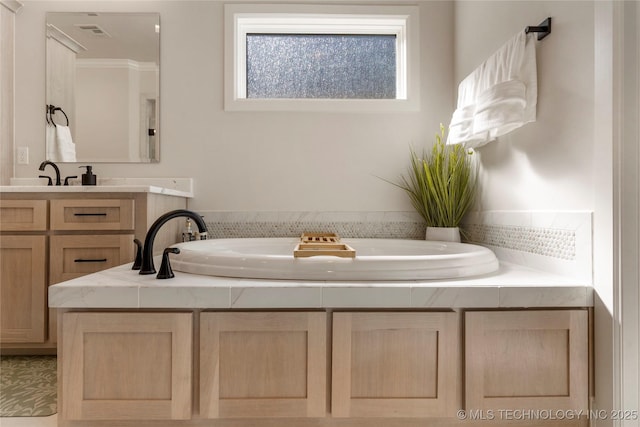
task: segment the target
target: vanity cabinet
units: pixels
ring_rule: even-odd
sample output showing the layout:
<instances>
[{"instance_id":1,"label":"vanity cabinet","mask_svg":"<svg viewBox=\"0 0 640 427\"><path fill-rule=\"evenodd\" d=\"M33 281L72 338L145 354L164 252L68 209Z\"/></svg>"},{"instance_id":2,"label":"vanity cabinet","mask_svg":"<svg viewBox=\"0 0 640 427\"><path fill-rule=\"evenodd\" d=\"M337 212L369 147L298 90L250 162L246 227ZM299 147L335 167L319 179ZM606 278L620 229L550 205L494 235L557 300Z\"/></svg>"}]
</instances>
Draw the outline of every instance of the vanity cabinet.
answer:
<instances>
[{"instance_id":1,"label":"vanity cabinet","mask_svg":"<svg viewBox=\"0 0 640 427\"><path fill-rule=\"evenodd\" d=\"M80 313L68 312L63 315L64 330L58 376L62 380L61 418L68 420L183 420L191 418L192 358L192 313Z\"/></svg>"},{"instance_id":2,"label":"vanity cabinet","mask_svg":"<svg viewBox=\"0 0 640 427\"><path fill-rule=\"evenodd\" d=\"M200 338L200 416L205 418L306 417L325 417L327 412L327 317L325 312L234 312L210 313L201 313Z\"/></svg>"},{"instance_id":3,"label":"vanity cabinet","mask_svg":"<svg viewBox=\"0 0 640 427\"><path fill-rule=\"evenodd\" d=\"M466 312L465 317L465 348L466 408L486 410L527 410L534 409L588 411L588 389L589 360L588 310L519 310L515 311L492 311Z\"/></svg>"},{"instance_id":4,"label":"vanity cabinet","mask_svg":"<svg viewBox=\"0 0 640 427\"><path fill-rule=\"evenodd\" d=\"M333 314L332 389L332 413L334 417L451 417L459 406L459 351L458 314L454 312L338 312Z\"/></svg>"},{"instance_id":5,"label":"vanity cabinet","mask_svg":"<svg viewBox=\"0 0 640 427\"><path fill-rule=\"evenodd\" d=\"M2 352L8 354L54 353L56 348L57 321L54 311L47 308L47 286L134 261L135 252L134 237L143 242L149 225L160 215L170 210L186 208L186 198L148 193L113 193L80 191L75 192L25 193L0 193L0 238L1 258L0 342ZM162 227L155 241L154 252L158 253L178 240L181 222L174 220Z\"/></svg>"}]
</instances>

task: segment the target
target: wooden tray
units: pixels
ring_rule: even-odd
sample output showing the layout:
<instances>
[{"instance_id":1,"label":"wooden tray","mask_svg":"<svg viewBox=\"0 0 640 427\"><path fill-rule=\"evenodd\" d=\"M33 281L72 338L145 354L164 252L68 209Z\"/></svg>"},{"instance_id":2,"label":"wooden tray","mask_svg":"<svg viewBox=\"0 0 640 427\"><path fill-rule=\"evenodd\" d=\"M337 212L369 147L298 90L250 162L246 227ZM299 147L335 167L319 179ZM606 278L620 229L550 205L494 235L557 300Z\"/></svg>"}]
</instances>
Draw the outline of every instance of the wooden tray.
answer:
<instances>
[{"instance_id":1,"label":"wooden tray","mask_svg":"<svg viewBox=\"0 0 640 427\"><path fill-rule=\"evenodd\" d=\"M331 244L340 242L340 237L335 233L303 233L300 239L302 243L317 243L322 244L329 243Z\"/></svg>"},{"instance_id":2,"label":"wooden tray","mask_svg":"<svg viewBox=\"0 0 640 427\"><path fill-rule=\"evenodd\" d=\"M348 258L355 258L355 250L346 244L338 243L299 243L294 250L294 258L302 257L323 256L334 256Z\"/></svg>"}]
</instances>

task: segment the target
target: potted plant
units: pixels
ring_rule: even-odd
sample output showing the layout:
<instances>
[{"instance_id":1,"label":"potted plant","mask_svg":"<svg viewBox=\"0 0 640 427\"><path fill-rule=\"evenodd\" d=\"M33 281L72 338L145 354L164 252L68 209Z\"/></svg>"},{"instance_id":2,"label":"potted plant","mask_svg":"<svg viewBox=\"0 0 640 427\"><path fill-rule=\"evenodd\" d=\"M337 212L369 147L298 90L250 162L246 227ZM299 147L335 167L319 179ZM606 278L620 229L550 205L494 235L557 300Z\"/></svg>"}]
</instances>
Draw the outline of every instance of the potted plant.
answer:
<instances>
[{"instance_id":1,"label":"potted plant","mask_svg":"<svg viewBox=\"0 0 640 427\"><path fill-rule=\"evenodd\" d=\"M440 124L440 134L436 134L436 141L430 153L425 152L420 158L412 147L410 153L411 161L408 173L401 176L401 183L391 183L406 191L414 207L423 218L427 225L426 240L435 240L460 241L459 225L464 216L473 204L476 186L477 167L472 157L473 151L461 144L451 145L445 145L445 134L444 125Z\"/></svg>"}]
</instances>

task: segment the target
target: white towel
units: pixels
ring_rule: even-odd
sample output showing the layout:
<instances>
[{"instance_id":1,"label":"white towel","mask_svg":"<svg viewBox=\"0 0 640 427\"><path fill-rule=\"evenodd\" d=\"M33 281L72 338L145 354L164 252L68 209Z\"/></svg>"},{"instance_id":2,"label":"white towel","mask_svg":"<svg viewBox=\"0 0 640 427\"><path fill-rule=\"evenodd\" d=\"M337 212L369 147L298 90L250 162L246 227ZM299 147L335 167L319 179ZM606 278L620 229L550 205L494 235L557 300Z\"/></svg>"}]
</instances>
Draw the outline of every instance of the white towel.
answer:
<instances>
[{"instance_id":1,"label":"white towel","mask_svg":"<svg viewBox=\"0 0 640 427\"><path fill-rule=\"evenodd\" d=\"M46 144L46 159L52 161L57 161L57 151L56 146L57 148L56 137L56 129L54 124L47 123L46 128L45 140Z\"/></svg>"},{"instance_id":2,"label":"white towel","mask_svg":"<svg viewBox=\"0 0 640 427\"><path fill-rule=\"evenodd\" d=\"M76 162L76 156L75 143L73 143L69 127L55 124L55 150L54 148L55 159L50 159L51 161L58 162Z\"/></svg>"},{"instance_id":3,"label":"white towel","mask_svg":"<svg viewBox=\"0 0 640 427\"><path fill-rule=\"evenodd\" d=\"M469 147L479 147L528 123L536 120L537 88L537 75L534 33L526 34L522 30L461 82L459 86L457 107L452 117L447 144L465 143Z\"/></svg>"}]
</instances>

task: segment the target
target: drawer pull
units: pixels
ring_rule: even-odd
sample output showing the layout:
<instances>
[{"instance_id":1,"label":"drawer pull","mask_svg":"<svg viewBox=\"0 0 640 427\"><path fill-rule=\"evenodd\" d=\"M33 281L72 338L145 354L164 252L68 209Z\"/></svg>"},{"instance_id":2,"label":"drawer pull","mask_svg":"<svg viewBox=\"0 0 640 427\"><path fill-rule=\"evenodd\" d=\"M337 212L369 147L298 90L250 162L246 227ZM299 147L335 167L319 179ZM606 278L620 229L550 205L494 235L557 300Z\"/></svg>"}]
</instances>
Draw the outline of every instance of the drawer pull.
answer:
<instances>
[{"instance_id":1,"label":"drawer pull","mask_svg":"<svg viewBox=\"0 0 640 427\"><path fill-rule=\"evenodd\" d=\"M74 213L75 216L107 216L107 213Z\"/></svg>"},{"instance_id":2,"label":"drawer pull","mask_svg":"<svg viewBox=\"0 0 640 427\"><path fill-rule=\"evenodd\" d=\"M89 263L94 262L98 263L107 262L107 259L105 258L103 259L75 259L74 262L79 263Z\"/></svg>"}]
</instances>

